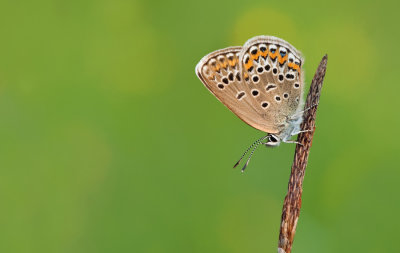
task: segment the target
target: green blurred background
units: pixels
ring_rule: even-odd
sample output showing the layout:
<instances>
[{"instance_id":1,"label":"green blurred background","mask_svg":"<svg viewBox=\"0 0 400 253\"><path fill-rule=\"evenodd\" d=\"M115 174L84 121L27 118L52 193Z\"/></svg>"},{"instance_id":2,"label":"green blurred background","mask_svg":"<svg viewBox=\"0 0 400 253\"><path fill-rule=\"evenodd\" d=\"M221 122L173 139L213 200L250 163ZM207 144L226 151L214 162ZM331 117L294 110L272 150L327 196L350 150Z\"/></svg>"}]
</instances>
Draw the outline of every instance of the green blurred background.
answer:
<instances>
[{"instance_id":1,"label":"green blurred background","mask_svg":"<svg viewBox=\"0 0 400 253\"><path fill-rule=\"evenodd\" d=\"M242 44L251 37L262 34L282 37L304 53L307 87L320 60L325 53L329 54L328 68L318 113L317 126L304 184L303 205L294 244L294 252L399 252L398 240L400 221L399 181L400 173L398 162L400 89L398 64L399 58L399 1L214 1L126 1L122 0L70 1L30 1L0 0L0 25L0 252L199 252L276 252L282 204L286 191L295 146L287 144L275 149L259 148L245 174L231 168L248 145L263 134L242 122L213 97L196 77L194 67L205 54L217 49Z\"/></svg>"}]
</instances>

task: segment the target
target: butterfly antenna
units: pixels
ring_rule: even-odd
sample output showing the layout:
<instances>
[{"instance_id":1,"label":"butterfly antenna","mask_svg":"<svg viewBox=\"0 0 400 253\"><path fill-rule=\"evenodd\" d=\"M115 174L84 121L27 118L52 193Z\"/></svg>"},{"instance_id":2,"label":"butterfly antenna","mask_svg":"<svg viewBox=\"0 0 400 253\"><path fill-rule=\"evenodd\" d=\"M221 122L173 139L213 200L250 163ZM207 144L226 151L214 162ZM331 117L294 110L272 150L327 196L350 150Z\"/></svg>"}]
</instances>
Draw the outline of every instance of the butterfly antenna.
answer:
<instances>
[{"instance_id":1,"label":"butterfly antenna","mask_svg":"<svg viewBox=\"0 0 400 253\"><path fill-rule=\"evenodd\" d=\"M233 168L237 167L240 163L241 161L248 152L253 146L257 144L257 145L266 138L268 137L266 136L264 136L260 138L253 143L244 153L238 161L233 167Z\"/></svg>"},{"instance_id":2,"label":"butterfly antenna","mask_svg":"<svg viewBox=\"0 0 400 253\"><path fill-rule=\"evenodd\" d=\"M262 140L258 142L250 154L248 159L247 160L245 164L241 170L242 174L248 165L253 154L261 142Z\"/></svg>"}]
</instances>

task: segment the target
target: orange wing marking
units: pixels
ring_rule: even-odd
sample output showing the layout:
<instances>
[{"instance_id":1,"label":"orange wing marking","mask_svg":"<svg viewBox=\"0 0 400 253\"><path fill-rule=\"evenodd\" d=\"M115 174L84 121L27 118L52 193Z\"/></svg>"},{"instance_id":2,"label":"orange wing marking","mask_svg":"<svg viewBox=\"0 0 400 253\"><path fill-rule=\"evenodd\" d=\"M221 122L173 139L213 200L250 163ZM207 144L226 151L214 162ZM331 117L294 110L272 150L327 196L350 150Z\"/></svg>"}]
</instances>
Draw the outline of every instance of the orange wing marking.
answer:
<instances>
[{"instance_id":1,"label":"orange wing marking","mask_svg":"<svg viewBox=\"0 0 400 253\"><path fill-rule=\"evenodd\" d=\"M280 64L282 64L286 61L288 57L287 54L283 57L282 58L280 54L278 57L278 60Z\"/></svg>"}]
</instances>

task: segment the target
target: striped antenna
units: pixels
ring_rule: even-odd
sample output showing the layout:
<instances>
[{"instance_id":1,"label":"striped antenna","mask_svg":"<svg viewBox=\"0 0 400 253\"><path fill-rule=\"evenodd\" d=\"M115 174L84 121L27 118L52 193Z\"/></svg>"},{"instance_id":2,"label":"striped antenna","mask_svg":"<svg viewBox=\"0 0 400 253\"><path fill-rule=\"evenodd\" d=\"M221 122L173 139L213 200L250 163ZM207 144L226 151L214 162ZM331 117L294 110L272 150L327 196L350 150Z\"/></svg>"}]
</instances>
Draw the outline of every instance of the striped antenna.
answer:
<instances>
[{"instance_id":1,"label":"striped antenna","mask_svg":"<svg viewBox=\"0 0 400 253\"><path fill-rule=\"evenodd\" d=\"M268 136L264 136L255 141L244 153L238 161L233 167L233 168L237 167L240 163L241 161L251 148L256 145L256 147L264 140L269 136L267 135ZM249 161L248 160L245 166L242 170L242 172L247 165ZM253 150L251 154L253 154L254 150ZM251 155L250 156L251 158Z\"/></svg>"},{"instance_id":2,"label":"striped antenna","mask_svg":"<svg viewBox=\"0 0 400 253\"><path fill-rule=\"evenodd\" d=\"M253 154L257 148L259 144L263 143L261 142L262 141L258 142L250 154L248 159L243 167L241 171L243 173L246 168L248 165Z\"/></svg>"}]
</instances>

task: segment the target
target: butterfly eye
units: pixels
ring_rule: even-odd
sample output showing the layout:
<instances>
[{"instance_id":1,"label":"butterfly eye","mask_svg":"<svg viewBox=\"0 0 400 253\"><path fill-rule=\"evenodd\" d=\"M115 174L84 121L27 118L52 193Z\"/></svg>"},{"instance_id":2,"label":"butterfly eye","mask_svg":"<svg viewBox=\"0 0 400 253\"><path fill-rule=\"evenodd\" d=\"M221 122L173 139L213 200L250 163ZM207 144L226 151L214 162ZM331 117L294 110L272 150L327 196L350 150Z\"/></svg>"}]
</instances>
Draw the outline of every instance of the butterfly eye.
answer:
<instances>
[{"instance_id":1,"label":"butterfly eye","mask_svg":"<svg viewBox=\"0 0 400 253\"><path fill-rule=\"evenodd\" d=\"M269 134L268 138L270 142L278 142L277 138L274 137L276 136L270 135Z\"/></svg>"}]
</instances>

